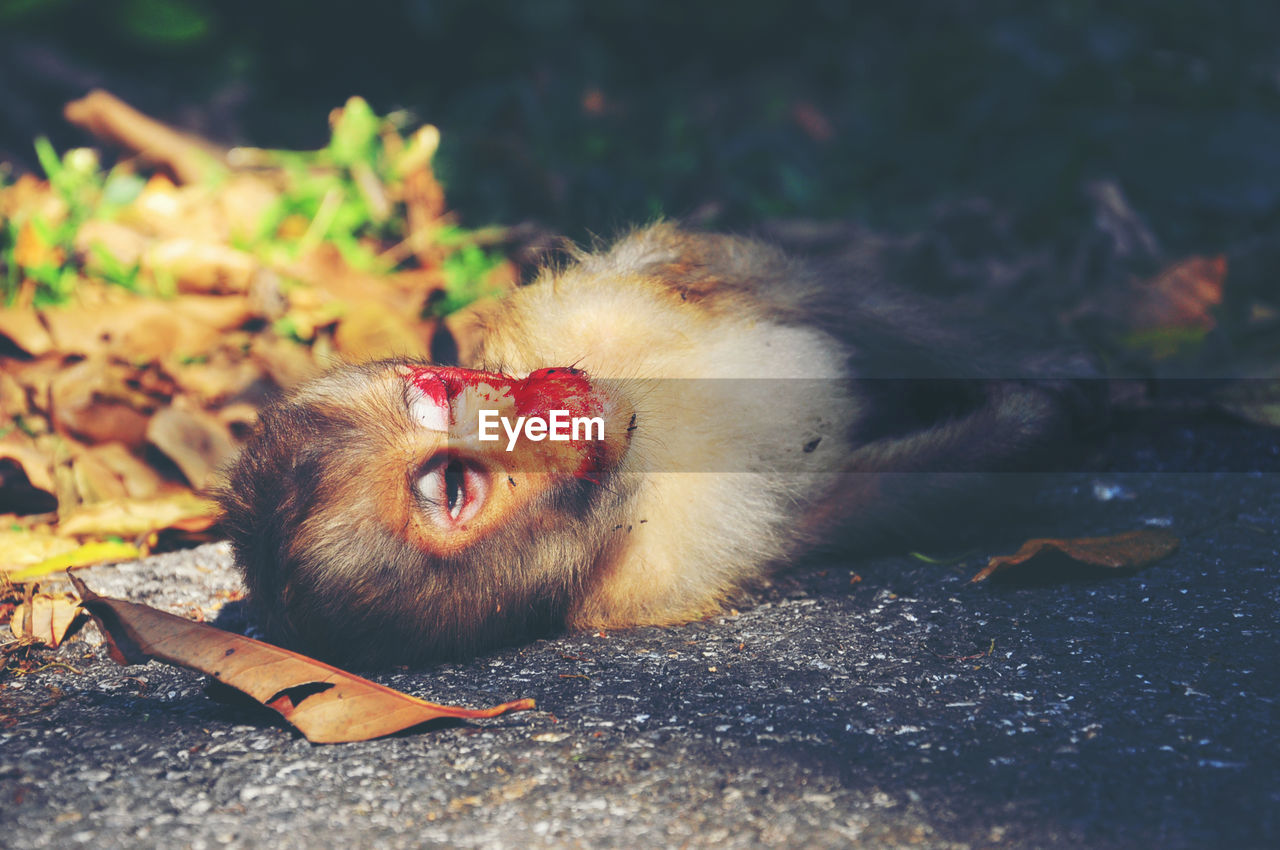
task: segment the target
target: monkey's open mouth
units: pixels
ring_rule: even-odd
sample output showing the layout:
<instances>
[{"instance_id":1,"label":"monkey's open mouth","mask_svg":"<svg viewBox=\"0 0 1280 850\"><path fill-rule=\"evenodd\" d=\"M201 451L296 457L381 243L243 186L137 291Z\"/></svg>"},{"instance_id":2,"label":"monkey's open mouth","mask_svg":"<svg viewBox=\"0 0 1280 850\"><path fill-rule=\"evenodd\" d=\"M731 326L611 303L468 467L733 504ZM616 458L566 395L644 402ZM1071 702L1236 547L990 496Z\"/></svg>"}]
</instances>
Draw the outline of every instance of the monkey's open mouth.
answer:
<instances>
[{"instance_id":1,"label":"monkey's open mouth","mask_svg":"<svg viewBox=\"0 0 1280 850\"><path fill-rule=\"evenodd\" d=\"M435 524L445 529L462 525L477 515L483 506L489 491L489 473L483 466L441 451L420 468L414 483L415 494L422 505L424 514Z\"/></svg>"}]
</instances>

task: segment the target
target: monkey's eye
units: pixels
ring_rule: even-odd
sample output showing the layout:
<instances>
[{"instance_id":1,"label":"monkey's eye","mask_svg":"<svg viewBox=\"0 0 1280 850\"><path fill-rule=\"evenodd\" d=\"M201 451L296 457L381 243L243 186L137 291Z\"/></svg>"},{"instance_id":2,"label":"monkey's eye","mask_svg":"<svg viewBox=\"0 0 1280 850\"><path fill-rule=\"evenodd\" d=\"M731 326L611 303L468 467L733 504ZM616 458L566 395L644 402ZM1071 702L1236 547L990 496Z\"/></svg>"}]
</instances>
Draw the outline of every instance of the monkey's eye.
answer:
<instances>
[{"instance_id":1,"label":"monkey's eye","mask_svg":"<svg viewBox=\"0 0 1280 850\"><path fill-rule=\"evenodd\" d=\"M414 484L416 494L429 518L439 525L449 527L461 524L469 520L480 510L487 492L487 476L483 469L464 460L446 455L438 455L422 467Z\"/></svg>"}]
</instances>

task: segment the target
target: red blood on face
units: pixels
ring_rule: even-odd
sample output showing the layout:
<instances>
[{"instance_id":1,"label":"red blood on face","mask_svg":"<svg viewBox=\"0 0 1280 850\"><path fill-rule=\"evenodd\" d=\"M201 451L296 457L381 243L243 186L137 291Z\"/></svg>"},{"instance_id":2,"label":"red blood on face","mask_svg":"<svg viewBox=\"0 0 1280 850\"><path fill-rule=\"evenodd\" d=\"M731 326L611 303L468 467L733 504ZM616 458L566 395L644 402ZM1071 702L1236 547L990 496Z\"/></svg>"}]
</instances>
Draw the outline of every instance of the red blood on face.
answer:
<instances>
[{"instance_id":1,"label":"red blood on face","mask_svg":"<svg viewBox=\"0 0 1280 850\"><path fill-rule=\"evenodd\" d=\"M517 381L503 374L453 367L428 366L409 369L407 379L431 401L442 406L469 388L473 389L485 383L510 394L510 389Z\"/></svg>"},{"instance_id":2,"label":"red blood on face","mask_svg":"<svg viewBox=\"0 0 1280 850\"><path fill-rule=\"evenodd\" d=\"M536 370L518 384L515 395L517 414L546 416L553 410L566 410L571 417L599 415L602 405L585 372L568 366Z\"/></svg>"},{"instance_id":3,"label":"red blood on face","mask_svg":"<svg viewBox=\"0 0 1280 850\"><path fill-rule=\"evenodd\" d=\"M599 415L602 403L592 389L589 378L584 371L569 367L555 367L536 370L522 380L498 373L452 367L430 367L411 368L406 378L432 402L442 406L466 390L486 385L513 399L517 415L546 417L554 410L566 410L570 416Z\"/></svg>"},{"instance_id":4,"label":"red blood on face","mask_svg":"<svg viewBox=\"0 0 1280 850\"><path fill-rule=\"evenodd\" d=\"M570 367L555 367L536 370L523 379L498 373L452 367L425 366L411 368L401 374L433 404L448 411L451 402L467 390L479 391L483 385L485 401L499 401L491 395L496 391L501 399L510 399L516 417L549 419L553 411L566 411L569 418L601 416L604 409L603 401L591 385L589 377L584 371ZM577 454L578 459L574 475L591 480L599 464L599 447L588 440L569 440L567 448Z\"/></svg>"}]
</instances>

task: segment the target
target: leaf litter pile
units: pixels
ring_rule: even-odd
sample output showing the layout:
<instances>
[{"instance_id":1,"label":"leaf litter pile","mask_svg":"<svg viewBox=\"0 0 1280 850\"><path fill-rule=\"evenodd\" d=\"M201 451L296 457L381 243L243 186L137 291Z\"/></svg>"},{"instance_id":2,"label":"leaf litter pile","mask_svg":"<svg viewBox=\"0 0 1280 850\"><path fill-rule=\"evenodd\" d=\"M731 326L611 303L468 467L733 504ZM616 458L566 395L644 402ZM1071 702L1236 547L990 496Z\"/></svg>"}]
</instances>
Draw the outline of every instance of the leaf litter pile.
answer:
<instances>
[{"instance_id":1,"label":"leaf litter pile","mask_svg":"<svg viewBox=\"0 0 1280 850\"><path fill-rule=\"evenodd\" d=\"M216 512L206 493L255 422L259 405L337 362L430 354L468 343L455 311L514 284L515 270L489 247L502 234L467 232L452 224L431 167L439 132L429 125L408 130L405 115L378 116L358 97L330 115L331 142L322 151L223 150L150 119L103 91L66 105L65 116L123 155L109 170L89 147L58 154L42 139L35 145L46 176L0 180L0 617L15 640L2 646L6 663L30 646L58 646L87 610L98 620L113 657L125 664L157 658L206 673L272 707L315 742L364 740L443 717L476 718L533 707L529 699L476 711L424 702L291 652L138 604L101 598L73 578L80 595L38 592L37 578L87 564L133 559L153 551L215 538Z\"/></svg>"},{"instance_id":2,"label":"leaf litter pile","mask_svg":"<svg viewBox=\"0 0 1280 850\"><path fill-rule=\"evenodd\" d=\"M153 121L103 91L66 105L66 117L124 156L108 171L93 148L72 149L60 156L43 140L36 143L45 178L26 175L0 188L0 575L18 582L82 564L134 558L156 549L210 538L215 516L204 492L254 424L259 404L340 360L363 360L392 355L429 356L432 344L458 345L444 328L447 313L513 283L513 267L481 245L482 235L452 225L430 165L439 133L430 125L407 131L404 116L379 117L357 97L331 115L332 141L319 152L222 149Z\"/></svg>"}]
</instances>

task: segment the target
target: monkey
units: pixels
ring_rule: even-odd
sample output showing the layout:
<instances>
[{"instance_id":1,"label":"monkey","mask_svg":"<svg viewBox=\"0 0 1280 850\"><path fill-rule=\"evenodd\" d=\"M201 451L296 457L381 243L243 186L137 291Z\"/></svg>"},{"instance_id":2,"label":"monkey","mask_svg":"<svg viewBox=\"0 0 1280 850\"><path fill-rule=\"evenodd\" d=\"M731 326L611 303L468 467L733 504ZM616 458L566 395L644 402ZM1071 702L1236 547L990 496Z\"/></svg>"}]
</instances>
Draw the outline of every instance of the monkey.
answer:
<instances>
[{"instance_id":1,"label":"monkey","mask_svg":"<svg viewBox=\"0 0 1280 850\"><path fill-rule=\"evenodd\" d=\"M637 229L608 247L581 251L474 315L479 341L454 367L407 359L340 366L266 408L217 497L253 613L269 638L339 663L362 667L450 660L561 631L680 624L722 611L778 569L822 549L854 545L912 517L952 511L978 476L1016 471L1056 448L1071 431L1070 406L1053 383L1008 371L981 333L950 328L933 311L875 279L844 279L750 238L693 232L662 222Z\"/></svg>"}]
</instances>

